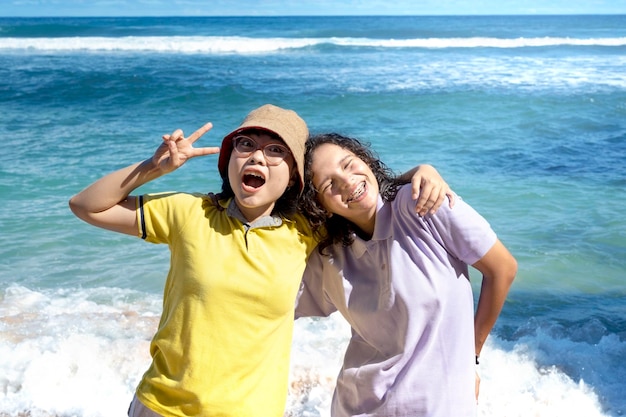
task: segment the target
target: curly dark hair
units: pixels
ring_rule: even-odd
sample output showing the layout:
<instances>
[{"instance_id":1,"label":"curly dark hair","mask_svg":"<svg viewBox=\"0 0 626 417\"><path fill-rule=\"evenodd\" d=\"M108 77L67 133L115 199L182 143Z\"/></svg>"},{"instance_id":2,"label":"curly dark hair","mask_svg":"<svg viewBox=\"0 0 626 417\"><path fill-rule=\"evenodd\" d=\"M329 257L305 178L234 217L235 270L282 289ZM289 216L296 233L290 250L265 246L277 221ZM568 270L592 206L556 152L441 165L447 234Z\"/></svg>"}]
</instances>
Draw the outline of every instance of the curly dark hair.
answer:
<instances>
[{"instance_id":1,"label":"curly dark hair","mask_svg":"<svg viewBox=\"0 0 626 417\"><path fill-rule=\"evenodd\" d=\"M369 143L362 142L358 139L341 135L337 133L327 133L311 136L306 143L304 173L305 171L304 188L300 200L299 209L310 221L313 231L320 242L318 246L319 252L323 254L325 248L335 243L340 243L345 246L351 245L354 240L353 234L362 232L355 224L339 215L328 217L327 212L321 205L318 199L318 193L313 186L312 179L313 174L311 168L313 151L318 147L324 144L334 144L351 152L367 164L375 175L379 186L379 191L384 201L393 201L400 187L408 182L395 175L392 170L381 161Z\"/></svg>"},{"instance_id":2,"label":"curly dark hair","mask_svg":"<svg viewBox=\"0 0 626 417\"><path fill-rule=\"evenodd\" d=\"M272 215L279 216L288 219L292 219L293 215L297 212L298 206L298 202L300 191L300 179L297 170L294 175L295 185L287 188L286 190L277 201L272 211ZM235 196L229 181L227 172L226 175L222 177L222 191L215 196L219 200L227 199ZM266 131L260 131L253 129L244 131L248 134L257 133L270 134ZM278 135L270 135L275 139L282 140Z\"/></svg>"}]
</instances>

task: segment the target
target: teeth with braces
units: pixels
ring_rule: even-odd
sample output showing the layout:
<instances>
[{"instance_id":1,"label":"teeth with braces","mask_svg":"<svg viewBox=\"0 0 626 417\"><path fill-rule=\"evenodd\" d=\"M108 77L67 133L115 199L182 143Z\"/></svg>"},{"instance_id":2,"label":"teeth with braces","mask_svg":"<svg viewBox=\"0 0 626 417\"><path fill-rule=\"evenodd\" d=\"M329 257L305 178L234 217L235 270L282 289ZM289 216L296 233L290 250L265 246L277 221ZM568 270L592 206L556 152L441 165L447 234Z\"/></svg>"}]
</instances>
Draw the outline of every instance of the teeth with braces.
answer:
<instances>
[{"instance_id":1,"label":"teeth with braces","mask_svg":"<svg viewBox=\"0 0 626 417\"><path fill-rule=\"evenodd\" d=\"M361 183L354 192L351 196L352 197L348 198L346 202L348 203L359 197L364 191L365 189L365 183Z\"/></svg>"}]
</instances>

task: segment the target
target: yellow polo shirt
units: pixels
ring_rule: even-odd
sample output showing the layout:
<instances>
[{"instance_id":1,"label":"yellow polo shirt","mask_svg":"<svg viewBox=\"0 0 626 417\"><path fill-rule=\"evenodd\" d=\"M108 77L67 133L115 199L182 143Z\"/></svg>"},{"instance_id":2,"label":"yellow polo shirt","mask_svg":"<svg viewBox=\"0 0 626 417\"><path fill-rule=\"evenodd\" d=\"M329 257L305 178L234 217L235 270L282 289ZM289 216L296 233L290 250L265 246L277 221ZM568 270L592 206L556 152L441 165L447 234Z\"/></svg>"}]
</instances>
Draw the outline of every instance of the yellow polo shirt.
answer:
<instances>
[{"instance_id":1,"label":"yellow polo shirt","mask_svg":"<svg viewBox=\"0 0 626 417\"><path fill-rule=\"evenodd\" d=\"M279 220L278 225L249 227L227 212L229 201L220 202L224 210L218 210L204 194L168 193L141 196L138 203L139 234L148 242L168 244L171 252L171 263L164 291L162 316L151 346L152 363L137 388L137 396L147 407L165 416L195 416L282 417L286 403L295 300L308 255L316 245L307 221L299 214L292 220Z\"/></svg>"}]
</instances>

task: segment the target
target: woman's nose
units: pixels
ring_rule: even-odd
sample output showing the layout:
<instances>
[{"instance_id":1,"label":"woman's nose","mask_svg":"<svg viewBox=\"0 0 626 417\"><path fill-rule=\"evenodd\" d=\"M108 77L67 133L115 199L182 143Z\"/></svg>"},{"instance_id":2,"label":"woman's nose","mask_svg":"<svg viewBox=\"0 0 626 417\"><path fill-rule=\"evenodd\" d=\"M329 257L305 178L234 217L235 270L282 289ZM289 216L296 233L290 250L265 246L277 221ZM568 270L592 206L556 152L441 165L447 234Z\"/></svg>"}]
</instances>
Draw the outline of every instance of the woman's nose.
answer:
<instances>
[{"instance_id":1,"label":"woman's nose","mask_svg":"<svg viewBox=\"0 0 626 417\"><path fill-rule=\"evenodd\" d=\"M262 149L258 148L250 154L250 161L257 163L261 163L264 164L266 163L265 156Z\"/></svg>"},{"instance_id":2,"label":"woman's nose","mask_svg":"<svg viewBox=\"0 0 626 417\"><path fill-rule=\"evenodd\" d=\"M348 190L352 187L353 181L351 178L344 174L345 175L342 175L335 181L339 189L343 191L344 190Z\"/></svg>"}]
</instances>

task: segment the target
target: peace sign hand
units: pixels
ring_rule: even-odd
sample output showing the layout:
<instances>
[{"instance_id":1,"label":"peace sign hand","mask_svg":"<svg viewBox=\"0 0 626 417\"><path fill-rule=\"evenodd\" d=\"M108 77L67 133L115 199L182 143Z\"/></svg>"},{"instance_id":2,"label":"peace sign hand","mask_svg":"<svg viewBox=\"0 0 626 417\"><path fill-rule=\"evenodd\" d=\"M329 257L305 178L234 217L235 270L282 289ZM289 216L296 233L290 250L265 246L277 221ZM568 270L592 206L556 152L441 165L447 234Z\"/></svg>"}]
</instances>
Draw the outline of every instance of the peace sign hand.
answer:
<instances>
[{"instance_id":1,"label":"peace sign hand","mask_svg":"<svg viewBox=\"0 0 626 417\"><path fill-rule=\"evenodd\" d=\"M171 135L162 135L163 142L157 149L152 158L154 165L163 173L169 173L179 168L188 160L194 157L203 156L219 153L220 147L208 147L194 148L193 145L197 140L212 128L212 123L209 122L197 130L190 136L185 138L182 129L175 130Z\"/></svg>"}]
</instances>

